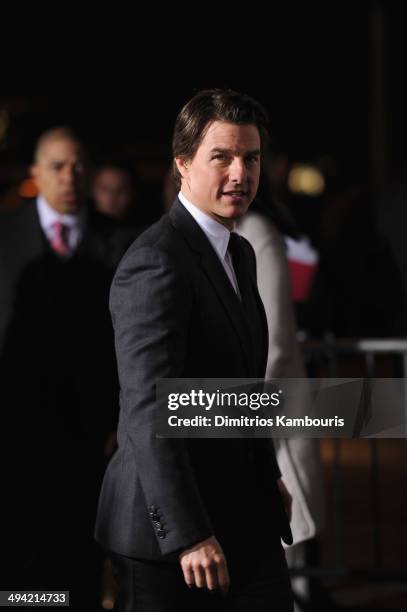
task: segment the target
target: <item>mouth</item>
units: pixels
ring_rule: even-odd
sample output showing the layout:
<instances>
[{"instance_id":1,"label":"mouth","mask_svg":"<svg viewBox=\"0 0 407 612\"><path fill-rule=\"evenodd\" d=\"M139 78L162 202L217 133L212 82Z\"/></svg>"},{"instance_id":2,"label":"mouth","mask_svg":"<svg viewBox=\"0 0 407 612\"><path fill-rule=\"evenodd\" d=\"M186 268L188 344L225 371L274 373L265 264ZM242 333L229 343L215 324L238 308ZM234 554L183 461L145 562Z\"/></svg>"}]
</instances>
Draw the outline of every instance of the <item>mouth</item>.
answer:
<instances>
[{"instance_id":1,"label":"mouth","mask_svg":"<svg viewBox=\"0 0 407 612\"><path fill-rule=\"evenodd\" d=\"M245 191L241 190L232 190L228 191L224 191L223 194L224 195L234 198L240 198L245 197L249 194Z\"/></svg>"},{"instance_id":2,"label":"mouth","mask_svg":"<svg viewBox=\"0 0 407 612\"><path fill-rule=\"evenodd\" d=\"M64 199L68 200L72 200L77 198L78 195L76 191L68 191L63 194Z\"/></svg>"}]
</instances>

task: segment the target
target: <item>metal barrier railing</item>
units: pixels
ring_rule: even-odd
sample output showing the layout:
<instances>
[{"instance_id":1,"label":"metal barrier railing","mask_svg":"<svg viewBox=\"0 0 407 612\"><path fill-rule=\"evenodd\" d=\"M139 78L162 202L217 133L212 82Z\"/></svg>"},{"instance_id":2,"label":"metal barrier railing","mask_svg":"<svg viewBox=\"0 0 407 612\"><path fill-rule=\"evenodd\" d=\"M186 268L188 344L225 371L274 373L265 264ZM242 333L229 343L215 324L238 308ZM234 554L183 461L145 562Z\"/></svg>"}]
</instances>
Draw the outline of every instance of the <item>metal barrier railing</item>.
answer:
<instances>
[{"instance_id":1,"label":"metal barrier railing","mask_svg":"<svg viewBox=\"0 0 407 612\"><path fill-rule=\"evenodd\" d=\"M335 538L335 566L330 568L315 568L305 567L298 570L293 570L292 574L311 577L339 577L344 576L358 578L395 581L406 580L407 576L406 571L383 572L382 530L382 519L380 511L379 458L378 439L369 437L368 441L370 454L370 475L371 517L373 534L372 539L374 550L372 568L365 570L348 567L345 559L344 542L345 527L344 520L344 491L343 476L341 466L341 439L330 439L333 445L333 501L334 515L333 519ZM377 355L398 355L402 361L400 370L402 377L407 378L407 339L365 339L343 340L328 336L323 341L309 340L300 341L302 350L305 360L309 366L313 359L314 366L323 360L323 365L328 377L340 377L340 369L346 362L346 356L362 355L361 371L354 373L356 377L362 377L373 378L377 375L376 360ZM407 403L405 403L405 410L407 423ZM403 400L407 402L407 394Z\"/></svg>"}]
</instances>

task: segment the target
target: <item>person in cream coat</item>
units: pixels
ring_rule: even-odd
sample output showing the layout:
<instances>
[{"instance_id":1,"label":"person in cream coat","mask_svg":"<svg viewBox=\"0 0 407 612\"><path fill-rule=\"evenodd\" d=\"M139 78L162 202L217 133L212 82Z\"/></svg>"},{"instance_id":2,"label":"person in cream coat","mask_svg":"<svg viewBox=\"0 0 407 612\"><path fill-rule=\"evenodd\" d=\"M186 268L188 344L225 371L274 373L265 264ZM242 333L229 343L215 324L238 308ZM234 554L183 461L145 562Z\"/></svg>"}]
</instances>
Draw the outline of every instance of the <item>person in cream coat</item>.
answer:
<instances>
[{"instance_id":1,"label":"person in cream coat","mask_svg":"<svg viewBox=\"0 0 407 612\"><path fill-rule=\"evenodd\" d=\"M305 372L296 335L295 317L291 297L290 279L285 249L284 238L271 218L255 209L239 220L236 230L252 244L256 255L258 288L265 308L269 332L269 345L266 378L304 378ZM293 546L285 550L289 566L300 566L306 563L306 553L304 543L318 536L323 526L324 504L322 467L319 452L318 439L284 439L274 439L280 470L284 473L286 485L293 498L291 527L293 536ZM293 587L304 596L308 589L306 581L297 578Z\"/></svg>"}]
</instances>

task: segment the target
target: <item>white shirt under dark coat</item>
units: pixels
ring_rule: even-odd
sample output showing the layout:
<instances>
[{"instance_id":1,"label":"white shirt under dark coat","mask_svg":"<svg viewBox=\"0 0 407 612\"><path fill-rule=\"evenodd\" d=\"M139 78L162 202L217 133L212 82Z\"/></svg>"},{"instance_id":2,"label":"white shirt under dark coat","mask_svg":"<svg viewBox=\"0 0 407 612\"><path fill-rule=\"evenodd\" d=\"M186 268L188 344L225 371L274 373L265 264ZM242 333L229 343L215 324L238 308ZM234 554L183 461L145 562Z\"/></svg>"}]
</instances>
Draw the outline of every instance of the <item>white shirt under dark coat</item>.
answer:
<instances>
[{"instance_id":1,"label":"white shirt under dark coat","mask_svg":"<svg viewBox=\"0 0 407 612\"><path fill-rule=\"evenodd\" d=\"M193 217L207 237L215 251L236 293L240 297L236 275L233 267L231 255L228 250L228 246L231 232L223 225L205 213L199 208L193 204L180 191L177 198Z\"/></svg>"}]
</instances>

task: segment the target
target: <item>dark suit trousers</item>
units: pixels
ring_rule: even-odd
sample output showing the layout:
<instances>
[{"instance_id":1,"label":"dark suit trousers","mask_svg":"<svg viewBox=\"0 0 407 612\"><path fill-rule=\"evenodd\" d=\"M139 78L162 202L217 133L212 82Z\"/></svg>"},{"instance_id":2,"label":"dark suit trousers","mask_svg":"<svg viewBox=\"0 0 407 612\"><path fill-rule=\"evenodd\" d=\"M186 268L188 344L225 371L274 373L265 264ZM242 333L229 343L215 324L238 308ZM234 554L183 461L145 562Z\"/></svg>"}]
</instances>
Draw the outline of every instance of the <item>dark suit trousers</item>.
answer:
<instances>
[{"instance_id":1,"label":"dark suit trousers","mask_svg":"<svg viewBox=\"0 0 407 612\"><path fill-rule=\"evenodd\" d=\"M117 612L205 612L290 612L294 610L287 568L282 547L274 547L234 563L228 560L228 566L231 579L231 587L228 596L221 595L219 592L211 593L206 589L188 588L185 583L179 561L144 561L113 554L112 560L120 586L116 608Z\"/></svg>"}]
</instances>

